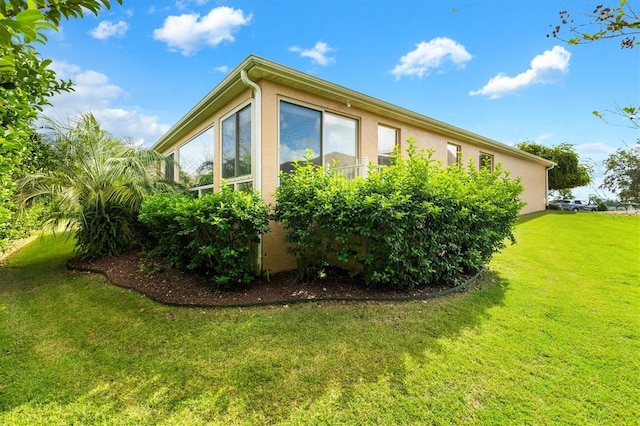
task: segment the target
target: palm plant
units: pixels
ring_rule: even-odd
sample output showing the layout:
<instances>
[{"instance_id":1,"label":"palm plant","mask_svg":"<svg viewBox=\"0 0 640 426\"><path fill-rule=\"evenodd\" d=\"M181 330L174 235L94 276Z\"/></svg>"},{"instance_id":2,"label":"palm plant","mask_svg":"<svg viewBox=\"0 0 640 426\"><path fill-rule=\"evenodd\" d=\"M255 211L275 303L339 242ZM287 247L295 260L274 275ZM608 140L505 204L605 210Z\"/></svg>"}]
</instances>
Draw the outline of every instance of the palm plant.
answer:
<instances>
[{"instance_id":1,"label":"palm plant","mask_svg":"<svg viewBox=\"0 0 640 426\"><path fill-rule=\"evenodd\" d=\"M158 189L171 187L170 183L161 180L158 164L165 159L161 154L120 140L101 128L99 123L92 114L86 113L67 125L49 120L49 131L45 136L52 149L57 160L57 166L25 176L18 184L19 201L24 205L32 200L44 198L50 203L51 212L46 221L46 226L54 230L63 226L75 232L77 254L86 259L119 254L129 249L134 241L137 218L143 198Z\"/></svg>"}]
</instances>

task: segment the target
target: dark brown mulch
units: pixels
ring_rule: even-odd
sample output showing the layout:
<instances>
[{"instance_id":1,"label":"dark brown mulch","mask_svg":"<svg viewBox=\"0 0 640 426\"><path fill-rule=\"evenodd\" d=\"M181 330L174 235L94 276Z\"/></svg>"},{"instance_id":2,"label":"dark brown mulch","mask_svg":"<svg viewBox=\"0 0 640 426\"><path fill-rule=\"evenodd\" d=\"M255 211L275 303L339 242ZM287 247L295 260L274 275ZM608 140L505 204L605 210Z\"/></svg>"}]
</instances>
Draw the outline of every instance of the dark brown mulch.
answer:
<instances>
[{"instance_id":1,"label":"dark brown mulch","mask_svg":"<svg viewBox=\"0 0 640 426\"><path fill-rule=\"evenodd\" d=\"M195 273L171 269L154 271L154 263L135 251L115 257L107 257L89 262L72 259L66 264L70 269L82 272L98 273L107 277L110 282L121 287L134 289L159 302L175 305L200 306L245 306L269 304L282 304L302 301L323 300L395 300L420 299L433 297L462 289L464 285L456 287L445 285L434 285L418 287L404 291L366 288L362 282L348 276L347 272L337 269L328 269L325 278L306 283L297 281L295 271L284 272L259 279L245 288L234 290L220 289L206 277ZM465 278L466 284L475 278L470 275Z\"/></svg>"}]
</instances>

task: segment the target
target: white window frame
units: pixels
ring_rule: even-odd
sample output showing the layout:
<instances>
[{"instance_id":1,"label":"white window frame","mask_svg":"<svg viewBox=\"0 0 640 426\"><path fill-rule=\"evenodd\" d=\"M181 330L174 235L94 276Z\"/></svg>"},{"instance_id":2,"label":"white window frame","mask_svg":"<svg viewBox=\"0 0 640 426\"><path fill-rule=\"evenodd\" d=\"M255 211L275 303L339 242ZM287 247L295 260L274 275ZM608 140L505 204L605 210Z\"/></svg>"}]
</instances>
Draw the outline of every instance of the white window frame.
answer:
<instances>
[{"instance_id":1,"label":"white window frame","mask_svg":"<svg viewBox=\"0 0 640 426\"><path fill-rule=\"evenodd\" d=\"M462 151L462 146L458 144L451 142L447 142L447 166L461 166L462 164L462 157L461 159ZM449 147L455 147L456 149L455 156L456 158L454 163L449 163Z\"/></svg>"},{"instance_id":2,"label":"white window frame","mask_svg":"<svg viewBox=\"0 0 640 426\"><path fill-rule=\"evenodd\" d=\"M380 144L379 133L380 127L386 128L395 131L395 137L394 150L400 149L400 130L396 127L388 125L382 123L378 123L378 129L377 127L378 132L377 147L377 156L376 161L378 166L382 166L380 163L379 159L381 156L386 158L390 158L389 155L383 154L380 153Z\"/></svg>"},{"instance_id":3,"label":"white window frame","mask_svg":"<svg viewBox=\"0 0 640 426\"><path fill-rule=\"evenodd\" d=\"M194 187L189 187L188 190L197 193L199 197L210 190L213 191L215 184L215 164L216 166L215 157L215 126L212 124L207 127L192 137L182 144L176 147L174 151L174 157L175 165L178 170L176 182L180 183L180 167L181 162L180 153L180 149L205 133L212 130L211 134L212 138L211 143L211 150L213 158L212 183Z\"/></svg>"},{"instance_id":4,"label":"white window frame","mask_svg":"<svg viewBox=\"0 0 640 426\"><path fill-rule=\"evenodd\" d=\"M176 175L177 177L176 168L177 163L176 158L176 152L175 147L173 150L165 154L164 155L165 159L162 163L161 168L162 166L162 177L167 180L168 180L167 175L167 161L172 155L173 167L173 177L172 181L176 183Z\"/></svg>"},{"instance_id":5,"label":"white window frame","mask_svg":"<svg viewBox=\"0 0 640 426\"><path fill-rule=\"evenodd\" d=\"M258 159L255 158L256 143L255 138L255 108L256 109L251 99L241 103L220 118L218 128L218 152L220 175L222 180L221 185L232 186L234 190L238 190L241 185L247 183L251 183L251 187L255 189L255 172ZM223 156L223 122L243 109L250 105L251 117L251 174L228 178L222 178Z\"/></svg>"},{"instance_id":6,"label":"white window frame","mask_svg":"<svg viewBox=\"0 0 640 426\"><path fill-rule=\"evenodd\" d=\"M286 102L293 105L313 110L321 113L320 145L320 155L322 163L324 166L325 144L325 124L324 115L328 113L332 115L352 120L356 122L355 149L355 165L345 165L345 167L357 166L360 164L361 126L361 121L360 117L353 116L342 112L333 110L299 100L281 96L279 96L277 100L278 101L277 114L277 138L278 156L276 167L278 175L279 176L281 161L281 157L280 148L281 144L280 137L281 132L280 125L281 107L281 102Z\"/></svg>"},{"instance_id":7,"label":"white window frame","mask_svg":"<svg viewBox=\"0 0 640 426\"><path fill-rule=\"evenodd\" d=\"M480 151L479 154L478 158L479 162L479 166L478 164L479 169L482 169L484 165L482 159L483 161L483 156L489 157L491 159L490 166L490 171L492 172L494 171L495 163L495 156L492 154L482 151Z\"/></svg>"}]
</instances>

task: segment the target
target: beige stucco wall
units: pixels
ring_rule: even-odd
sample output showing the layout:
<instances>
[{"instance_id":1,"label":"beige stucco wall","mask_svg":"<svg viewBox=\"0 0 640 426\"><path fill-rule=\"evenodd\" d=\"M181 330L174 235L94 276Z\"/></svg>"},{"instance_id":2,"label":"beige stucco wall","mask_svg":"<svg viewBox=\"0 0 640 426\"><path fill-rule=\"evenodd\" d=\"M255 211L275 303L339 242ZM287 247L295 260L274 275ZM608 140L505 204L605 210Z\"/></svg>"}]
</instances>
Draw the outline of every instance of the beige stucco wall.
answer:
<instances>
[{"instance_id":1,"label":"beige stucco wall","mask_svg":"<svg viewBox=\"0 0 640 426\"><path fill-rule=\"evenodd\" d=\"M401 148L406 149L408 137L414 137L418 148L434 148L434 158L446 165L447 157L447 142L461 146L463 161L466 165L471 158L477 165L480 151L493 155L495 163L501 162L504 169L509 170L512 177L520 177L526 189L521 198L527 203L522 212L523 214L540 210L544 210L546 198L545 166L492 149L481 147L465 141L453 139L444 135L422 128L374 114L356 107L349 107L347 103L330 100L264 79L257 82L262 91L262 117L261 122L262 144L262 158L254 158L253 173L257 169L261 170L262 195L264 200L272 205L275 201L273 195L278 184L279 162L279 103L281 99L353 118L359 121L359 145L357 154L360 163L366 158L375 162L377 157L378 124L398 129ZM165 150L163 153L178 152L177 148L210 126L214 125L214 181L218 190L222 171L219 165L221 154L220 139L221 121L226 115L249 102L255 102L253 91L248 89L222 108L206 118L184 137ZM263 271L270 273L295 268L295 259L286 252L283 229L278 223L271 223L271 231L263 237L261 254ZM253 110L254 116L253 126L257 125L255 104ZM256 161L260 161L260 168L256 167ZM255 130L254 132L254 153L255 151Z\"/></svg>"}]
</instances>

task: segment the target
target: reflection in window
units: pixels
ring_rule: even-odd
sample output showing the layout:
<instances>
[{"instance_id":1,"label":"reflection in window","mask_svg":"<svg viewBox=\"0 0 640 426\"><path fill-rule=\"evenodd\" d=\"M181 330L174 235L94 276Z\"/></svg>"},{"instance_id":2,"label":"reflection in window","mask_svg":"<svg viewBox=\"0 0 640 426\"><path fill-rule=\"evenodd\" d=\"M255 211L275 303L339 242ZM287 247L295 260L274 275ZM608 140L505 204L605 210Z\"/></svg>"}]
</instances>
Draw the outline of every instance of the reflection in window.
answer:
<instances>
[{"instance_id":1,"label":"reflection in window","mask_svg":"<svg viewBox=\"0 0 640 426\"><path fill-rule=\"evenodd\" d=\"M310 155L313 160L314 164L321 165L321 112L282 101L281 100L280 105L280 170L287 172L292 171L292 165L295 160L301 161L306 158L307 150L311 150Z\"/></svg>"},{"instance_id":2,"label":"reflection in window","mask_svg":"<svg viewBox=\"0 0 640 426\"><path fill-rule=\"evenodd\" d=\"M357 121L342 116L336 115L281 101L280 106L280 170L286 172L291 171L294 160L303 161L309 150L312 163L319 165L331 165L335 163L339 166L354 165L357 161L356 151L357 143Z\"/></svg>"},{"instance_id":3,"label":"reflection in window","mask_svg":"<svg viewBox=\"0 0 640 426\"><path fill-rule=\"evenodd\" d=\"M214 163L213 148L213 128L210 128L180 147L178 152L179 172L179 181L188 187L196 187L213 184L213 167Z\"/></svg>"},{"instance_id":4,"label":"reflection in window","mask_svg":"<svg viewBox=\"0 0 640 426\"><path fill-rule=\"evenodd\" d=\"M392 128L380 125L378 127L378 165L387 165L387 166L391 164L391 157L394 153L394 150L398 142L398 131Z\"/></svg>"},{"instance_id":5,"label":"reflection in window","mask_svg":"<svg viewBox=\"0 0 640 426\"><path fill-rule=\"evenodd\" d=\"M325 112L324 117L323 152L323 161L324 165L348 166L356 164L357 124L355 120Z\"/></svg>"},{"instance_id":6,"label":"reflection in window","mask_svg":"<svg viewBox=\"0 0 640 426\"><path fill-rule=\"evenodd\" d=\"M481 152L480 151L479 158L479 167L480 169L484 168L488 168L489 170L493 171L493 155Z\"/></svg>"},{"instance_id":7,"label":"reflection in window","mask_svg":"<svg viewBox=\"0 0 640 426\"><path fill-rule=\"evenodd\" d=\"M449 143L447 145L447 166L456 165L461 165L461 146Z\"/></svg>"},{"instance_id":8,"label":"reflection in window","mask_svg":"<svg viewBox=\"0 0 640 426\"><path fill-rule=\"evenodd\" d=\"M249 105L233 114L229 117L222 121L222 178L232 178L249 175L251 174L251 107Z\"/></svg>"}]
</instances>

